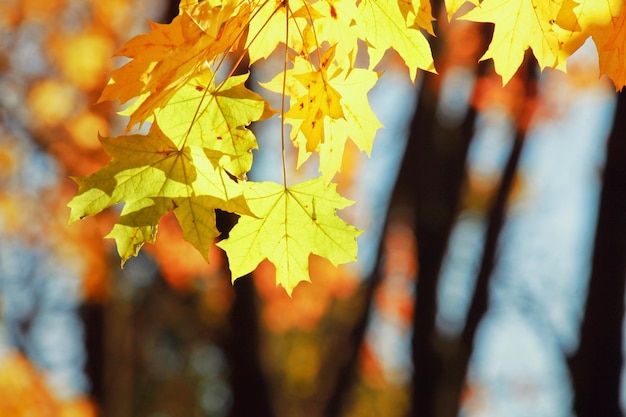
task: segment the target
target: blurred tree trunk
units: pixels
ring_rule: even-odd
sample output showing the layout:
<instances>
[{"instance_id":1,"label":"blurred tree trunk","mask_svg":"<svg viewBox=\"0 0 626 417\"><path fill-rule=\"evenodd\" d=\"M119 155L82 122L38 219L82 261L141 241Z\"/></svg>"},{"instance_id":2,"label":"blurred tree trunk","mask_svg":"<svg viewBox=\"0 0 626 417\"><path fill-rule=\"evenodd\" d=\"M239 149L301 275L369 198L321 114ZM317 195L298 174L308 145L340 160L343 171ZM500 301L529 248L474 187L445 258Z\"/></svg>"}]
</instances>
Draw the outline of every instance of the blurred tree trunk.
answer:
<instances>
[{"instance_id":1,"label":"blurred tree trunk","mask_svg":"<svg viewBox=\"0 0 626 417\"><path fill-rule=\"evenodd\" d=\"M103 382L104 374L104 362L105 358L104 345L104 329L105 313L103 304L99 302L90 302L83 304L80 308L80 315L85 331L85 347L87 354L87 358L85 368L85 372L91 384L90 396L94 399L97 404L103 404L104 396Z\"/></svg>"},{"instance_id":2,"label":"blurred tree trunk","mask_svg":"<svg viewBox=\"0 0 626 417\"><path fill-rule=\"evenodd\" d=\"M624 318L624 297L626 272L626 96L623 92L618 95L617 107L612 131L608 140L607 153L595 240L591 274L589 285L585 315L582 323L579 349L570 362L575 396L574 411L578 417L590 417L601 416L606 417L621 416L620 399L620 382L623 359L622 325Z\"/></svg>"},{"instance_id":3,"label":"blurred tree trunk","mask_svg":"<svg viewBox=\"0 0 626 417\"><path fill-rule=\"evenodd\" d=\"M260 341L257 317L255 291L251 276L245 276L237 280L234 285L235 293L235 298L230 317L231 329L231 337L224 347L229 360L229 365L231 373L231 387L233 394L233 406L230 413L230 417L271 417L273 414L270 395L261 364L259 351Z\"/></svg>"},{"instance_id":4,"label":"blurred tree trunk","mask_svg":"<svg viewBox=\"0 0 626 417\"><path fill-rule=\"evenodd\" d=\"M475 113L469 110L463 123L456 127L442 124L437 120L436 113L438 101L438 75L426 74L420 94L416 114L413 121L410 139L400 173L397 188L400 193L411 197L415 213L416 235L418 250L417 257L419 266L413 322L414 329L412 351L414 369L412 395L413 404L410 415L417 417L436 417L438 389L443 369L440 355L435 346L435 320L437 309L437 291L439 274L451 227L456 217L465 170L465 160L474 125Z\"/></svg>"},{"instance_id":5,"label":"blurred tree trunk","mask_svg":"<svg viewBox=\"0 0 626 417\"><path fill-rule=\"evenodd\" d=\"M442 356L446 365L441 388L439 393L440 397L439 406L436 416L441 417L457 417L461 404L461 398L465 383L471 355L474 349L476 332L488 308L489 290L489 284L496 261L500 233L505 223L507 205L516 174L526 135L526 121L531 119L528 113L534 111L531 104L535 100L536 92L536 76L537 66L531 54L527 54L518 74L523 78L525 95L522 99L521 114L516 115L518 119L514 141L509 157L502 173L499 186L493 197L487 220L487 227L479 270L476 278L476 282L467 314L465 326L459 338L444 340L440 337L438 345L442 350Z\"/></svg>"}]
</instances>

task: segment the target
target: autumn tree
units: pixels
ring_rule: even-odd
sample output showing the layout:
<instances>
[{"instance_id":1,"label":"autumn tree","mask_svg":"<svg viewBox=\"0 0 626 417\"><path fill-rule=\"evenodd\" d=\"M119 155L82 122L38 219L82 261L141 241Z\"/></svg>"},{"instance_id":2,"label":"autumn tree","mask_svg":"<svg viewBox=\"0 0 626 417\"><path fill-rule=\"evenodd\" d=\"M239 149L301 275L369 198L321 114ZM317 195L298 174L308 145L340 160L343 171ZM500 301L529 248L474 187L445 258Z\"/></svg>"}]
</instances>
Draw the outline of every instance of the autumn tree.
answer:
<instances>
[{"instance_id":1,"label":"autumn tree","mask_svg":"<svg viewBox=\"0 0 626 417\"><path fill-rule=\"evenodd\" d=\"M626 83L624 44L626 11L621 1L504 1L500 0L431 2L359 1L181 1L177 16L168 24L150 23L150 32L131 39L116 53L127 62L110 74L110 81L100 95L100 103L116 100L128 106L120 112L128 118L126 134L110 138L106 132L99 140L111 159L108 165L91 175L76 177L78 192L69 204L71 222L92 216L114 206L121 210L109 236L115 240L123 265L147 243L154 243L177 221L185 239L212 265L219 265L214 243L226 253L233 281L273 263L277 282L289 295L301 281L309 281L316 254L336 265L356 260L358 230L335 213L350 205L336 182L348 145L370 154L376 131L382 127L368 104L368 93L383 76L389 51L402 62L411 81L422 83L412 134L394 195L408 196L416 214L414 255L419 259L418 294L415 298L413 362L416 366L414 381L414 415L451 415L457 412L476 329L486 309L488 285L503 217L535 97L535 68L567 70L567 59L591 37L598 51L600 73L608 75L619 91ZM485 73L488 61L519 100L513 106L517 124L516 143L490 210L490 223L476 288L463 338L443 348L433 345L437 282L450 229L460 197L467 149L479 104L457 126L446 126L436 121L439 77L447 71L449 63L464 56L465 64L478 74ZM281 182L258 182L248 178L257 144L253 126L272 118L280 119L281 129L273 134L281 146ZM623 297L623 286L617 285L623 264L617 264L617 275L598 288L592 285L590 304L599 316L590 315L583 332L592 335L597 317L610 317L618 324L624 309L603 313L602 289L612 288L614 297ZM444 31L447 20L490 23L475 32L476 46L471 52L454 50L454 35ZM335 396L330 399L327 415L339 414L346 394L342 389L352 380L356 363L347 359L343 364ZM573 365L576 389L585 393L589 358L598 356L584 336L577 364ZM352 358L357 358L377 281L372 279L366 288L362 319L353 329ZM293 143L299 168L317 159L319 176L301 181L290 172L285 154ZM278 61L274 75L256 88L248 71ZM612 229L605 219L600 225L594 276L602 276L603 235ZM216 219L226 211L239 218L233 227L223 228ZM455 139L456 148L443 150L435 142L443 137ZM618 163L611 159L605 176L619 179ZM445 209L442 216L426 204L432 197ZM619 189L619 181L607 183L606 200ZM152 249L166 269L168 250ZM610 369L620 347L615 339L611 358L603 369ZM281 102L271 108L269 96L277 93ZM585 403L583 394L576 408L584 416ZM442 373L441 369L457 369L453 375ZM616 406L615 394L609 401Z\"/></svg>"}]
</instances>

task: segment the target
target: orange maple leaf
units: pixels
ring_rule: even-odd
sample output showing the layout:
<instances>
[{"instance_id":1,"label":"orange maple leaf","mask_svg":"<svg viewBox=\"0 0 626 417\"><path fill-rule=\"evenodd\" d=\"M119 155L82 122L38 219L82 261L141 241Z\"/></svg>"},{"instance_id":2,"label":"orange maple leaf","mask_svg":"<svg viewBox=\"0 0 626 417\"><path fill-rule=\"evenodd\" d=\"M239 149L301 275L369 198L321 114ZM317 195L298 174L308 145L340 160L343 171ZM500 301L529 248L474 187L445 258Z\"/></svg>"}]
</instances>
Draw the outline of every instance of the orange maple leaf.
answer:
<instances>
[{"instance_id":1,"label":"orange maple leaf","mask_svg":"<svg viewBox=\"0 0 626 417\"><path fill-rule=\"evenodd\" d=\"M621 91L626 84L626 5L622 5L621 12L613 24L612 31L605 44L598 44L598 48L601 73L607 74L613 81L617 90Z\"/></svg>"},{"instance_id":2,"label":"orange maple leaf","mask_svg":"<svg viewBox=\"0 0 626 417\"><path fill-rule=\"evenodd\" d=\"M124 103L133 98L145 95L130 116L129 128L148 119L155 109L164 107L175 92L197 74L204 65L213 63L235 46L249 20L249 7L245 4L238 5L233 1L225 1L223 5L213 7L206 1L190 7L179 15L169 24L161 24L150 22L151 33L137 36L125 44L115 55L128 57L132 60L120 68L112 72L110 81L103 91L99 101L118 100Z\"/></svg>"}]
</instances>

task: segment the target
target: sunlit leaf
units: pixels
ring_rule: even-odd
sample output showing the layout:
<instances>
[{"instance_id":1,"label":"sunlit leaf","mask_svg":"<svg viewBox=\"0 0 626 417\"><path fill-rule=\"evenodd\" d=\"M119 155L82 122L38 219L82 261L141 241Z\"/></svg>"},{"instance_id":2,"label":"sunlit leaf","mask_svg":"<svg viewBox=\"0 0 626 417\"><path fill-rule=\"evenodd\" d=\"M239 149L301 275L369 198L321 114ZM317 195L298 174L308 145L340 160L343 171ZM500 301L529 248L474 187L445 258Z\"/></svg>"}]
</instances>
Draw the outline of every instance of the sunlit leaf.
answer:
<instances>
[{"instance_id":1,"label":"sunlit leaf","mask_svg":"<svg viewBox=\"0 0 626 417\"><path fill-rule=\"evenodd\" d=\"M564 57L569 56L574 52L591 36L598 50L600 71L608 75L613 81L619 91L626 83L626 8L622 0L582 0L578 1L564 0L563 5L557 19L557 23L567 31L563 37L564 45Z\"/></svg>"},{"instance_id":2,"label":"sunlit leaf","mask_svg":"<svg viewBox=\"0 0 626 417\"><path fill-rule=\"evenodd\" d=\"M316 109L307 105L309 90L308 86L300 81L299 74L310 76L310 63L296 56L293 69L288 71L287 92L291 97L291 109L285 115L285 122L292 125L291 138L299 149L298 166L302 165L314 152L318 152L320 159L320 171L325 181L330 182L336 173L340 171L346 140L351 139L363 152L370 153L376 132L382 126L369 106L367 94L381 75L371 70L357 68L348 72L333 61L327 61L327 67L319 71L321 79L328 74L333 74L327 83L333 95L319 106L340 106L332 110L336 117L327 117L331 111L321 112L315 119ZM281 75L262 85L273 91L282 91ZM315 120L315 131L308 124ZM324 94L318 94L317 99L321 98ZM305 119L309 116L310 120Z\"/></svg>"},{"instance_id":3,"label":"sunlit leaf","mask_svg":"<svg viewBox=\"0 0 626 417\"><path fill-rule=\"evenodd\" d=\"M211 71L206 70L195 78L180 88L171 98L166 109L162 109L155 112L156 119L165 134L177 143L201 147L213 152L211 156L219 158L223 154L230 156L222 162L222 166L235 177L242 178L249 170L252 163L252 155L250 151L258 147L254 134L247 128L251 122L261 120L271 116L274 112L270 109L268 104L262 97L246 88L244 84L248 78L247 74L231 77L217 88Z\"/></svg>"},{"instance_id":4,"label":"sunlit leaf","mask_svg":"<svg viewBox=\"0 0 626 417\"><path fill-rule=\"evenodd\" d=\"M475 5L479 5L479 0L445 0L445 4L448 18L449 21L455 13L466 3L470 3Z\"/></svg>"},{"instance_id":5,"label":"sunlit leaf","mask_svg":"<svg viewBox=\"0 0 626 417\"><path fill-rule=\"evenodd\" d=\"M242 36L244 27L250 17L246 3L240 4L234 1L224 1L222 5L213 6L204 1L193 8L194 16L185 11L168 24L150 23L151 33L132 38L116 54L133 59L111 74L111 80L102 93L100 100L118 100L123 103L133 98L149 93L131 115L129 127L148 119L154 110L164 107L171 96L204 68L207 62L212 62L235 46L237 39Z\"/></svg>"},{"instance_id":6,"label":"sunlit leaf","mask_svg":"<svg viewBox=\"0 0 626 417\"><path fill-rule=\"evenodd\" d=\"M557 32L553 28L560 8L558 2L551 0L484 0L481 4L459 19L495 23L493 38L487 51L481 59L493 59L496 71L503 79L506 84L513 76L521 64L526 50L531 48L541 68L556 67L559 63L559 56L560 46Z\"/></svg>"},{"instance_id":7,"label":"sunlit leaf","mask_svg":"<svg viewBox=\"0 0 626 417\"><path fill-rule=\"evenodd\" d=\"M248 36L246 42L251 64L268 57L279 45L284 44L298 53L310 50L315 44L307 44L302 35L302 28L307 27L306 20L309 14L307 10L308 6L303 0L294 0L287 3L280 0L256 0L252 5L251 20L249 26ZM289 20L287 24L285 5L289 4ZM288 34L285 28L289 25Z\"/></svg>"},{"instance_id":8,"label":"sunlit leaf","mask_svg":"<svg viewBox=\"0 0 626 417\"><path fill-rule=\"evenodd\" d=\"M413 22L407 23L401 11L398 0L362 0L358 7L358 14L355 20L359 28L360 37L368 42L368 51L370 59L370 69L380 62L386 50L391 48L398 52L408 67L411 79L415 80L418 68L433 72L436 72L429 43L419 29L413 27Z\"/></svg>"},{"instance_id":9,"label":"sunlit leaf","mask_svg":"<svg viewBox=\"0 0 626 417\"><path fill-rule=\"evenodd\" d=\"M276 266L277 274L276 281L290 294L297 284L302 281L309 281L309 255L314 254L327 258L335 265L356 260L357 247L356 238L361 232L347 224L336 215L335 211L351 204L351 202L337 194L334 183L327 187L323 181L318 178L286 188L278 184L268 182L258 183L248 183L245 188L244 195L251 210L258 217L242 216L227 238L217 244L227 252L233 280L251 272L266 258Z\"/></svg>"},{"instance_id":10,"label":"sunlit leaf","mask_svg":"<svg viewBox=\"0 0 626 417\"><path fill-rule=\"evenodd\" d=\"M218 208L229 211L241 211L248 214L245 203L241 200L241 187L229 177L227 173L209 161L202 150L196 147L178 146L160 130L158 124L153 124L148 135L132 135L113 138L101 138L104 147L112 158L110 164L91 176L75 179L80 186L77 194L68 205L71 209L70 222L88 215L93 215L120 202L125 202L120 218L109 235L116 240L123 264L129 257L135 256L145 242L154 242L159 219L172 209L177 214L185 236L206 258L208 251L208 241L218 235L214 225L214 209Z\"/></svg>"}]
</instances>

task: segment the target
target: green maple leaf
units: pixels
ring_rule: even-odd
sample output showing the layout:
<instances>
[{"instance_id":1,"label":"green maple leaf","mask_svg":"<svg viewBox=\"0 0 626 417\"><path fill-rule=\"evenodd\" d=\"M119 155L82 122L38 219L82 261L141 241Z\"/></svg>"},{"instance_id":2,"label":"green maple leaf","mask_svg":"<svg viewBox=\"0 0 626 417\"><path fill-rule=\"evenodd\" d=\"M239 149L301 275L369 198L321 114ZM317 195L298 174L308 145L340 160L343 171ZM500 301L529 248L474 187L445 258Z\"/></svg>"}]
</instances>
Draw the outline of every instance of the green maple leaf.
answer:
<instances>
[{"instance_id":1,"label":"green maple leaf","mask_svg":"<svg viewBox=\"0 0 626 417\"><path fill-rule=\"evenodd\" d=\"M165 134L179 146L184 144L206 148L213 158L220 159L222 153L230 156L221 160L222 167L240 180L250 168L252 163L251 150L258 148L254 134L247 127L252 123L272 116L275 112L263 98L244 86L249 74L230 77L216 88L213 73L207 69L176 92L165 108L155 111L155 117Z\"/></svg>"},{"instance_id":2,"label":"green maple leaf","mask_svg":"<svg viewBox=\"0 0 626 417\"><path fill-rule=\"evenodd\" d=\"M159 218L173 209L183 230L183 236L207 258L209 243L219 234L214 223L214 209L251 214L243 199L241 186L232 180L226 172L215 165L206 155L202 148L187 146L178 146L154 123L148 135L130 135L113 138L101 137L102 145L112 158L110 164L90 176L75 179L79 186L78 192L68 205L71 209L70 222L92 215L120 202L125 202L120 218L108 237L115 238L123 264L130 256L135 256L145 242L154 242Z\"/></svg>"},{"instance_id":3,"label":"green maple leaf","mask_svg":"<svg viewBox=\"0 0 626 417\"><path fill-rule=\"evenodd\" d=\"M335 183L327 186L320 177L287 188L275 183L267 182L246 184L244 195L251 210L258 217L242 216L230 233L228 238L217 244L227 252L233 280L252 272L262 260L267 259L275 265L277 273L276 280L290 294L297 284L302 281L310 281L308 267L310 254L315 254L326 258L336 265L356 260L357 246L356 239L360 231L346 223L336 215L336 211L353 203L337 194Z\"/></svg>"}]
</instances>

